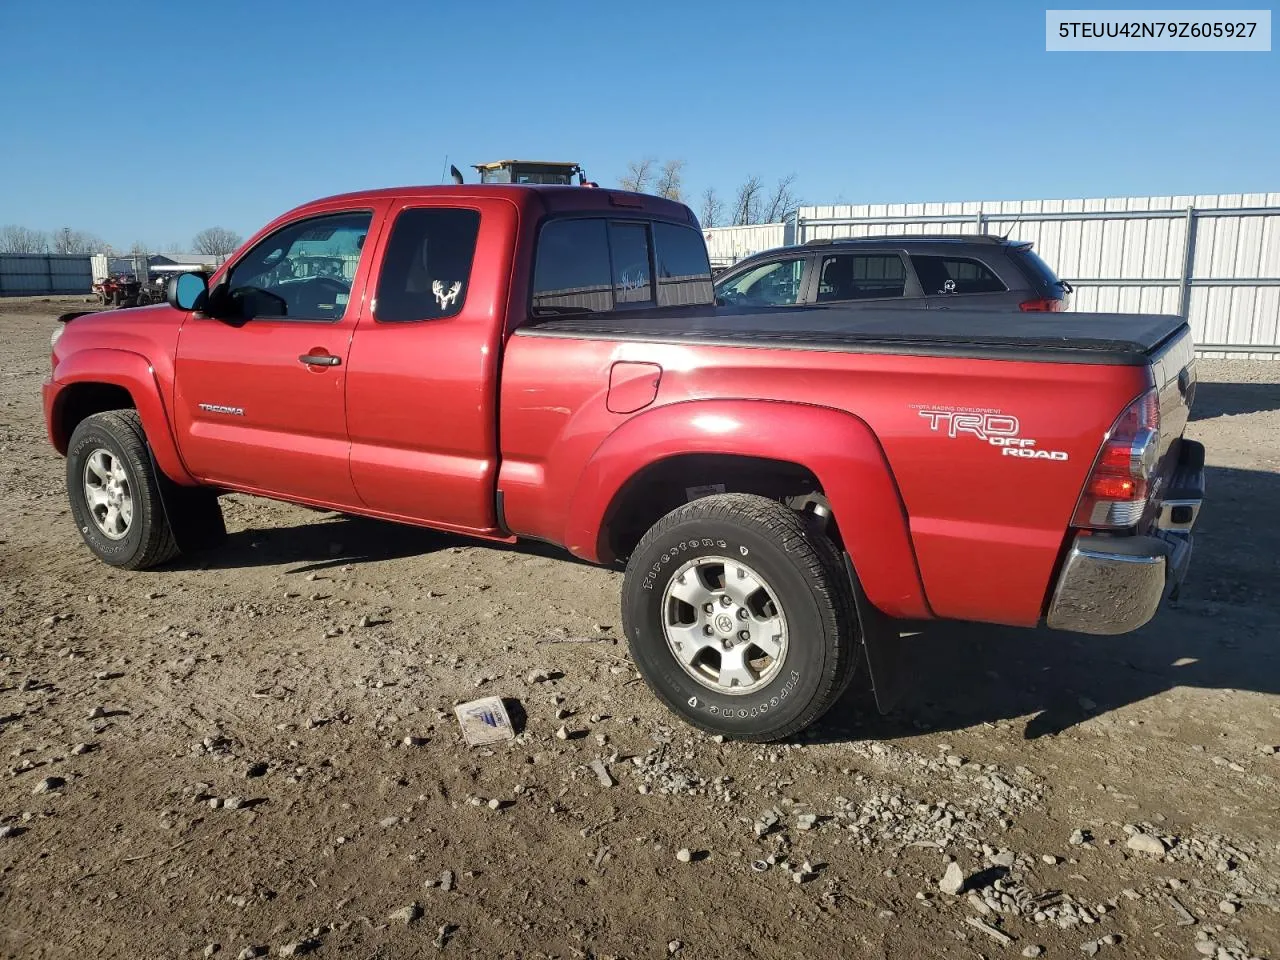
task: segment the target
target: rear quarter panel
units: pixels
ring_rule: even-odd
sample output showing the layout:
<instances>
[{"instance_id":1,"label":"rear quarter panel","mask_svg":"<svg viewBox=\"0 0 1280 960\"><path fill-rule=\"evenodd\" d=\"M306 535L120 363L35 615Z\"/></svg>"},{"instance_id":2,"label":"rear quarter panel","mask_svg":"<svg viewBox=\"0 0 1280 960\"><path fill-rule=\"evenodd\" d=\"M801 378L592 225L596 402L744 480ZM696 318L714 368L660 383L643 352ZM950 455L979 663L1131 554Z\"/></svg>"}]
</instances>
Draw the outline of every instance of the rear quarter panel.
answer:
<instances>
[{"instance_id":1,"label":"rear quarter panel","mask_svg":"<svg viewBox=\"0 0 1280 960\"><path fill-rule=\"evenodd\" d=\"M568 514L580 478L608 436L630 420L667 405L716 401L775 401L845 412L868 426L878 440L901 501L927 603L919 614L1029 626L1039 620L1075 504L1101 441L1119 411L1147 386L1147 368L1112 366L601 340L516 334L508 341L502 383L501 432L504 459L499 486L507 494L507 520L513 532L565 543L576 553L595 559L596 546L573 536ZM655 404L630 414L610 413L605 404L611 364L621 361L656 363L663 371ZM1064 460L1014 456L969 431L952 432L940 413L1016 417L1019 437L1033 439L1037 449L1065 454ZM902 606L892 593L867 587L870 600L890 612ZM860 531L849 529L849 513L832 500L846 542L858 540ZM861 570L876 561L874 540L853 557ZM794 460L785 441L769 440L776 459ZM833 432L833 449L847 440ZM667 446L679 447L680 437L667 437Z\"/></svg>"}]
</instances>

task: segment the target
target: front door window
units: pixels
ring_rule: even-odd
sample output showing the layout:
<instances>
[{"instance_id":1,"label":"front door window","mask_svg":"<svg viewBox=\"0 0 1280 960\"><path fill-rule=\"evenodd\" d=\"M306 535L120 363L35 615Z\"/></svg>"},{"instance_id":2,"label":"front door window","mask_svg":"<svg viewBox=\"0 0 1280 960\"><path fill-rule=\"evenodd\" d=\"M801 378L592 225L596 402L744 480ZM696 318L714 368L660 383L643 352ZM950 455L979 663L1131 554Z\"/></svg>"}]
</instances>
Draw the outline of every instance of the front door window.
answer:
<instances>
[{"instance_id":1,"label":"front door window","mask_svg":"<svg viewBox=\"0 0 1280 960\"><path fill-rule=\"evenodd\" d=\"M287 225L257 243L229 272L224 296L229 298L232 314L243 319L259 317L292 320L334 322L342 319L349 305L351 288L372 217L368 211L352 211L306 219Z\"/></svg>"}]
</instances>

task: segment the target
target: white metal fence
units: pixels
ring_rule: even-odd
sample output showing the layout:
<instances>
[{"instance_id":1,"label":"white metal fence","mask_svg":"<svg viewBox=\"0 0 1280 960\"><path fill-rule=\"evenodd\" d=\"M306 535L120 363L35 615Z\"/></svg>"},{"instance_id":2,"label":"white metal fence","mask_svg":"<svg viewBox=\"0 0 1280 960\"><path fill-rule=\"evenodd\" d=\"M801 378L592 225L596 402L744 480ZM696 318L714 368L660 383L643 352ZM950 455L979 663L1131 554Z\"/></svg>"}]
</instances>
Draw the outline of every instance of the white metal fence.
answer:
<instances>
[{"instance_id":1,"label":"white metal fence","mask_svg":"<svg viewBox=\"0 0 1280 960\"><path fill-rule=\"evenodd\" d=\"M713 262L728 263L768 247L826 237L935 233L993 233L1033 242L1039 255L1076 288L1070 308L1077 311L1176 313L1187 317L1204 356L1280 357L1280 193L1017 201L803 206L787 224L707 230Z\"/></svg>"}]
</instances>

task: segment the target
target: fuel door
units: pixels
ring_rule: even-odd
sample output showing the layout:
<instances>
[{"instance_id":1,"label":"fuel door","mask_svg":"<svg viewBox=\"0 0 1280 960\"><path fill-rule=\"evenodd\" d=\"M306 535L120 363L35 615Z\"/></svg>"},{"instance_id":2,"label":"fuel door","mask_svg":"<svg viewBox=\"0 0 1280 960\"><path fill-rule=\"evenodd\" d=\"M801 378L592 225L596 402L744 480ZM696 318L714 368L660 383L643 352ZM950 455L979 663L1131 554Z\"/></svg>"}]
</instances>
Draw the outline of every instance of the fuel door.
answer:
<instances>
[{"instance_id":1,"label":"fuel door","mask_svg":"<svg viewBox=\"0 0 1280 960\"><path fill-rule=\"evenodd\" d=\"M610 373L606 405L610 412L624 414L635 412L651 404L656 398L663 369L657 364L644 362L622 361L613 364Z\"/></svg>"}]
</instances>

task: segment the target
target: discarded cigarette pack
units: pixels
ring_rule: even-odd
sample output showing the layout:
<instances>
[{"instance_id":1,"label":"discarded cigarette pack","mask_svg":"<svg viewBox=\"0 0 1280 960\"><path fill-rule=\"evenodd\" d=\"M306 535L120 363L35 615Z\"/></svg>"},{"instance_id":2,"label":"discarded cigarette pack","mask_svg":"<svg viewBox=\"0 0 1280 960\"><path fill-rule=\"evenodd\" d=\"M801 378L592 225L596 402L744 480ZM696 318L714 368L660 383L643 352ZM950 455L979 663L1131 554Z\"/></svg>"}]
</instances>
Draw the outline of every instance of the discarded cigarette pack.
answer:
<instances>
[{"instance_id":1,"label":"discarded cigarette pack","mask_svg":"<svg viewBox=\"0 0 1280 960\"><path fill-rule=\"evenodd\" d=\"M468 746L475 746L513 739L515 735L510 719L500 697L494 696L468 702L455 706L455 713Z\"/></svg>"}]
</instances>

